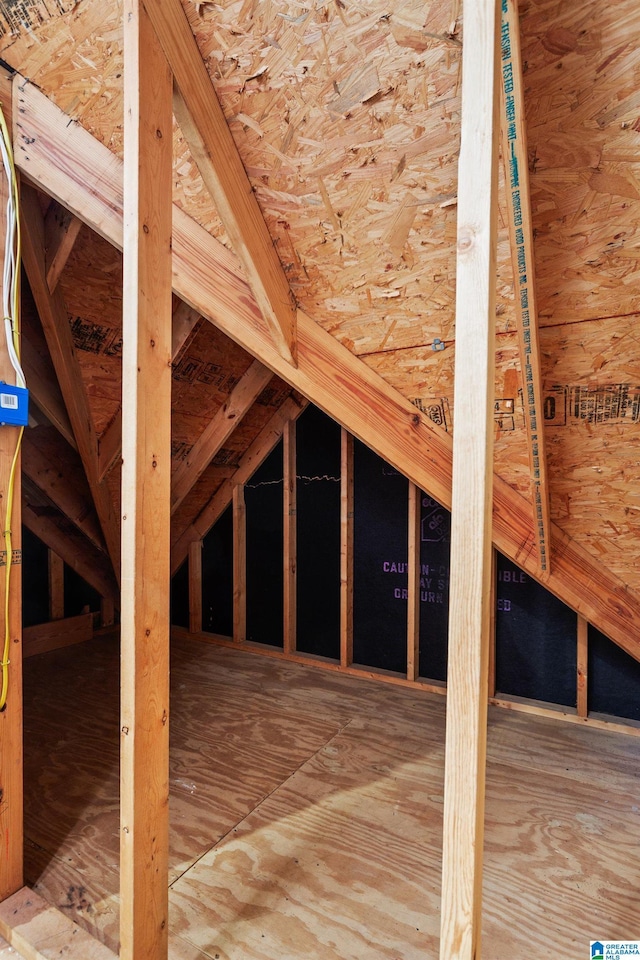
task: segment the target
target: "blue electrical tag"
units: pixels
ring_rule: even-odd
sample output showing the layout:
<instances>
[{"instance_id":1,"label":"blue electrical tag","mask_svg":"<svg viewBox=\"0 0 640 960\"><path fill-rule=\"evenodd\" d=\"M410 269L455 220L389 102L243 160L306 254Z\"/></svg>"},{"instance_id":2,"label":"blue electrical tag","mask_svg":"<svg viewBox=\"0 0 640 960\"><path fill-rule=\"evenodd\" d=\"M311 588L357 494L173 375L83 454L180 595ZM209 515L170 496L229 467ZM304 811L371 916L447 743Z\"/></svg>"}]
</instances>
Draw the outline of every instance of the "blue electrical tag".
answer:
<instances>
[{"instance_id":1,"label":"blue electrical tag","mask_svg":"<svg viewBox=\"0 0 640 960\"><path fill-rule=\"evenodd\" d=\"M28 389L14 386L0 381L0 425L9 425L28 426L28 399L29 393Z\"/></svg>"}]
</instances>

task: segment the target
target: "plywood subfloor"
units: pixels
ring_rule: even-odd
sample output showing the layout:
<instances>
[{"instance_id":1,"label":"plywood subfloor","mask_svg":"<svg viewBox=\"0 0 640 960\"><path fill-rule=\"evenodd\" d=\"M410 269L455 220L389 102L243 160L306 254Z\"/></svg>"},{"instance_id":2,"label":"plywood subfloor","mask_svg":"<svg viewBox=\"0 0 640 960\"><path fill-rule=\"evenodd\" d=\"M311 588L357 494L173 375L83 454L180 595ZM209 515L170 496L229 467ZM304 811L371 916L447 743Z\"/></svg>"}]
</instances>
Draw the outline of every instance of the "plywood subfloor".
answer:
<instances>
[{"instance_id":1,"label":"plywood subfloor","mask_svg":"<svg viewBox=\"0 0 640 960\"><path fill-rule=\"evenodd\" d=\"M444 699L429 694L340 676L180 638L173 646L172 676L171 845L170 856L172 960L436 960L438 952L444 725ZM490 716L483 956L488 960L509 960L530 955L532 944L547 943L562 960L584 960L591 938L636 938L640 860L637 854L640 739L494 710ZM34 658L26 663L27 883L113 948L117 948L118 778L118 648L115 636Z\"/></svg>"}]
</instances>

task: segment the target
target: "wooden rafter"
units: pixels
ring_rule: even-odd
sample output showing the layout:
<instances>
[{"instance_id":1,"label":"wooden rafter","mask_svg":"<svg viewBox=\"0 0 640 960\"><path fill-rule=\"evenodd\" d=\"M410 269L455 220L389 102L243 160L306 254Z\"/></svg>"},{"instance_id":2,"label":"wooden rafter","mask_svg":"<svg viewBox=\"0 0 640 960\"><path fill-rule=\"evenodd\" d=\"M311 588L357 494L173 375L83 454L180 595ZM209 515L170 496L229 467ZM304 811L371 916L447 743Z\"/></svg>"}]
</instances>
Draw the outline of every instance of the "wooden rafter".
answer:
<instances>
[{"instance_id":1,"label":"wooden rafter","mask_svg":"<svg viewBox=\"0 0 640 960\"><path fill-rule=\"evenodd\" d=\"M173 311L172 320L172 360L175 361L190 335L201 318L199 314L183 301L177 298Z\"/></svg>"},{"instance_id":2,"label":"wooden rafter","mask_svg":"<svg viewBox=\"0 0 640 960\"><path fill-rule=\"evenodd\" d=\"M124 0L124 177L122 498L121 701L120 924L120 960L167 960L168 950L169 659L169 544L171 460L171 237L172 125L170 72L141 0Z\"/></svg>"},{"instance_id":3,"label":"wooden rafter","mask_svg":"<svg viewBox=\"0 0 640 960\"><path fill-rule=\"evenodd\" d=\"M22 314L22 363L32 399L49 421L73 448L78 449L54 369L51 363L47 345L41 331L35 325L36 321L29 316L30 310L26 308L25 298L23 295ZM29 308L35 312L35 305L31 304Z\"/></svg>"},{"instance_id":4,"label":"wooden rafter","mask_svg":"<svg viewBox=\"0 0 640 960\"><path fill-rule=\"evenodd\" d=\"M39 502L41 498L37 488L31 487L29 479L25 477L24 486L23 511L23 524L47 546L61 556L65 563L102 595L118 603L118 592L108 556L98 550L81 534L69 531L58 523L49 510L42 509L33 503L34 498Z\"/></svg>"},{"instance_id":5,"label":"wooden rafter","mask_svg":"<svg viewBox=\"0 0 640 960\"><path fill-rule=\"evenodd\" d=\"M97 444L97 469L99 479L102 483L121 455L122 445L122 412L121 407L114 418L105 429Z\"/></svg>"},{"instance_id":6,"label":"wooden rafter","mask_svg":"<svg viewBox=\"0 0 640 960\"><path fill-rule=\"evenodd\" d=\"M67 311L59 287L51 295L46 280L44 245L44 224L36 194L31 188L25 186L22 191L23 255L24 265L38 311L76 442L90 488L108 551L117 577L119 573L119 526L108 487L99 481L97 465L97 442L86 393L74 347Z\"/></svg>"},{"instance_id":7,"label":"wooden rafter","mask_svg":"<svg viewBox=\"0 0 640 960\"><path fill-rule=\"evenodd\" d=\"M290 396L273 415L257 437L243 455L233 477L224 481L209 502L201 511L197 518L177 537L172 547L172 556L171 571L173 575L182 564L187 556L190 542L204 537L232 502L234 487L247 481L275 446L282 436L287 423L300 415L307 405L306 401L297 400Z\"/></svg>"},{"instance_id":8,"label":"wooden rafter","mask_svg":"<svg viewBox=\"0 0 640 960\"><path fill-rule=\"evenodd\" d=\"M70 255L82 225L82 221L56 202L52 201L44 218L45 238L45 264L47 284L51 293L54 291Z\"/></svg>"},{"instance_id":9,"label":"wooden rafter","mask_svg":"<svg viewBox=\"0 0 640 960\"><path fill-rule=\"evenodd\" d=\"M482 874L484 823L492 542L493 426L495 367L495 323L498 186L498 77L500 0L481 0L464 6L461 143L458 167L458 209L456 275L456 329L449 611L440 952L440 960L475 960L481 956Z\"/></svg>"},{"instance_id":10,"label":"wooden rafter","mask_svg":"<svg viewBox=\"0 0 640 960\"><path fill-rule=\"evenodd\" d=\"M517 0L502 0L501 57L502 101L501 136L515 292L515 302L520 358L523 381L524 414L528 443L537 552L541 573L546 574L550 568L551 528L545 447L543 406L532 224L519 24Z\"/></svg>"},{"instance_id":11,"label":"wooden rafter","mask_svg":"<svg viewBox=\"0 0 640 960\"><path fill-rule=\"evenodd\" d=\"M254 361L233 389L229 396L209 423L190 451L186 458L175 471L172 480L172 514L176 511L216 454L236 428L257 398L272 378L273 374L258 361Z\"/></svg>"},{"instance_id":12,"label":"wooden rafter","mask_svg":"<svg viewBox=\"0 0 640 960\"><path fill-rule=\"evenodd\" d=\"M93 503L87 501L82 491L82 485L74 480L73 476L69 474L69 462L65 462L65 473L61 473L58 464L44 453L30 432L26 432L23 443L23 470L25 475L45 494L64 516L76 526L98 550L105 551L105 544L101 529L93 510Z\"/></svg>"},{"instance_id":13,"label":"wooden rafter","mask_svg":"<svg viewBox=\"0 0 640 960\"><path fill-rule=\"evenodd\" d=\"M144 0L146 9L159 37L175 79L174 113L204 182L210 192L233 247L242 263L252 290L279 352L291 363L295 363L296 347L296 313L294 299L272 240L238 152L180 0Z\"/></svg>"},{"instance_id":14,"label":"wooden rafter","mask_svg":"<svg viewBox=\"0 0 640 960\"><path fill-rule=\"evenodd\" d=\"M451 436L437 428L398 392L303 313L298 314L299 368L287 364L275 349L269 336L254 319L260 314L233 255L179 209L174 207L174 291L242 346L402 472L420 488L448 508L451 504ZM13 80L20 109L16 139L16 160L20 169L37 178L45 189L117 247L122 245L121 162L83 128L68 125L68 117L23 78ZM552 524L554 569L543 585L633 656L640 659L640 597L556 525ZM535 579L541 579L529 502L497 474L494 479L493 526L494 546ZM196 532L189 539L204 535Z\"/></svg>"}]
</instances>

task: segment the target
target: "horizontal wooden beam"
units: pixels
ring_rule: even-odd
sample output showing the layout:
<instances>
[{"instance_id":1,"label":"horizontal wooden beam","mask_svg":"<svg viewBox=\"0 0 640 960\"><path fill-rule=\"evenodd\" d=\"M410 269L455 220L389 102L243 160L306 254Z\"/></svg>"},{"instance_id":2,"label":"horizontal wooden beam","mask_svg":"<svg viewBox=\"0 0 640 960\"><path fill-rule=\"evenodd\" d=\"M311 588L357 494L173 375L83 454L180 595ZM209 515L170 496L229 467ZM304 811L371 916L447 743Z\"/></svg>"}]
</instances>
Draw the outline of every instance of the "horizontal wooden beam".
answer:
<instances>
[{"instance_id":1,"label":"horizontal wooden beam","mask_svg":"<svg viewBox=\"0 0 640 960\"><path fill-rule=\"evenodd\" d=\"M218 213L232 244L245 270L249 283L277 349L288 362L295 363L296 347L296 317L295 302L278 255L244 167L180 0L144 0L145 7L161 43L175 79L174 113L201 176L214 201Z\"/></svg>"},{"instance_id":2,"label":"horizontal wooden beam","mask_svg":"<svg viewBox=\"0 0 640 960\"><path fill-rule=\"evenodd\" d=\"M23 633L23 654L24 658L83 642L92 638L93 634L93 614L89 612L77 616L60 619L46 623L24 628Z\"/></svg>"},{"instance_id":3,"label":"horizontal wooden beam","mask_svg":"<svg viewBox=\"0 0 640 960\"><path fill-rule=\"evenodd\" d=\"M451 505L451 436L437 427L398 392L301 311L298 315L298 368L291 367L276 350L266 329L255 320L261 316L234 255L174 205L173 290L204 316L408 477L412 482L449 509ZM16 162L20 170L116 246L122 247L122 162L79 125L69 125L69 117L20 76L14 80L18 107L15 137ZM554 570L541 582L530 503L499 476L494 477L493 542L500 551L634 657L640 659L640 597L556 525L552 524ZM188 541L204 535L195 532Z\"/></svg>"}]
</instances>

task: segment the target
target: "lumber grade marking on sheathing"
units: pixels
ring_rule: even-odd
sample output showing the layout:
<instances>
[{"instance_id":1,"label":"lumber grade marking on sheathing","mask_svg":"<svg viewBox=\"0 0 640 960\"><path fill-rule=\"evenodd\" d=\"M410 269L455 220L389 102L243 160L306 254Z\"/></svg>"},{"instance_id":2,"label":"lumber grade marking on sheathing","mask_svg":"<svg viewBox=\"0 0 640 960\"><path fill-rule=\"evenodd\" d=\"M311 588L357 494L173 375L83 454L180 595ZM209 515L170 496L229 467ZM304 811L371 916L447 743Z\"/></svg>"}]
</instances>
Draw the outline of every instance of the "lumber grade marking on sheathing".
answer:
<instances>
[{"instance_id":1,"label":"lumber grade marking on sheathing","mask_svg":"<svg viewBox=\"0 0 640 960\"><path fill-rule=\"evenodd\" d=\"M514 277L516 311L523 381L523 395L532 482L532 494L540 568L543 573L549 569L550 525L549 496L544 438L544 424L535 284L535 274L522 73L517 0L501 0L501 57L503 117L501 127L506 192Z\"/></svg>"},{"instance_id":2,"label":"lumber grade marking on sheathing","mask_svg":"<svg viewBox=\"0 0 640 960\"><path fill-rule=\"evenodd\" d=\"M446 507L451 506L451 437L435 427L407 400L301 311L298 316L298 366L296 370L277 353L234 256L174 205L173 279L174 291L240 345L331 416ZM69 118L28 82L20 77L13 79L19 108L15 136L17 165L28 176L114 245L122 247L122 163L78 125L69 125ZM552 526L554 569L543 585L636 658L640 658L640 598L556 525ZM540 577L530 504L499 476L494 479L493 545L539 581ZM204 534L194 532L188 542Z\"/></svg>"}]
</instances>

